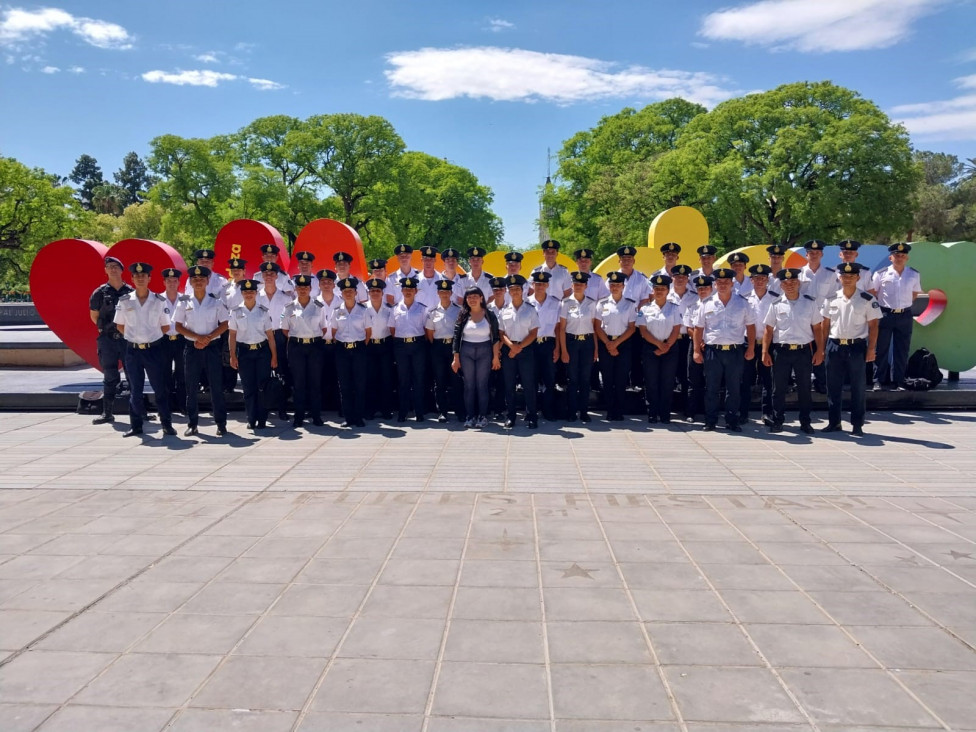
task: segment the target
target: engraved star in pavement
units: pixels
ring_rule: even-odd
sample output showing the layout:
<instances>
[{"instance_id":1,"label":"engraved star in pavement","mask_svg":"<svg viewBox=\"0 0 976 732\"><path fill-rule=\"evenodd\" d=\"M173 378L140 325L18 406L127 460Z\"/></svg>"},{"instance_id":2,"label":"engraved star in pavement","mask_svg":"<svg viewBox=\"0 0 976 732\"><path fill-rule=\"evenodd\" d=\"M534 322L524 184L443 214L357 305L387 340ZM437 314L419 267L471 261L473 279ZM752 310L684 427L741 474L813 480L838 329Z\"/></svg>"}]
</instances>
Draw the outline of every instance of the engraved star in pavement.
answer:
<instances>
[{"instance_id":1,"label":"engraved star in pavement","mask_svg":"<svg viewBox=\"0 0 976 732\"><path fill-rule=\"evenodd\" d=\"M568 569L564 570L562 578L579 577L590 579L595 579L590 572L600 571L595 569L589 570L582 568L581 566L574 562Z\"/></svg>"},{"instance_id":2,"label":"engraved star in pavement","mask_svg":"<svg viewBox=\"0 0 976 732\"><path fill-rule=\"evenodd\" d=\"M973 559L972 553L968 553L958 552L954 550L950 550L949 555L955 560L962 558Z\"/></svg>"},{"instance_id":3,"label":"engraved star in pavement","mask_svg":"<svg viewBox=\"0 0 976 732\"><path fill-rule=\"evenodd\" d=\"M920 566L916 556L913 555L905 557L899 556L895 556L899 561L916 566Z\"/></svg>"}]
</instances>

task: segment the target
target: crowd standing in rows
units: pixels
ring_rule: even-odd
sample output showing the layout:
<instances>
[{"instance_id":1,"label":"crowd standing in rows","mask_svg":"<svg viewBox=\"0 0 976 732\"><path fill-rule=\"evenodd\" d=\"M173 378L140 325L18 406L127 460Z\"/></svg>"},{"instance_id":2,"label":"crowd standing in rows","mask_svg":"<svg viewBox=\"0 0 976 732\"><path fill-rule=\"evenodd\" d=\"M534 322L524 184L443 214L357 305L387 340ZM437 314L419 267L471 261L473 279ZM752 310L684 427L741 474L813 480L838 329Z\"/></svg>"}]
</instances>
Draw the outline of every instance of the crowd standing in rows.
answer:
<instances>
[{"instance_id":1,"label":"crowd standing in rows","mask_svg":"<svg viewBox=\"0 0 976 732\"><path fill-rule=\"evenodd\" d=\"M911 306L922 290L918 272L907 265L911 244L890 245L890 265L872 274L857 262L858 241L840 242L841 262L835 269L821 265L825 243L814 239L804 245L808 263L803 268L784 268L785 247L768 246L769 263L752 264L744 253L732 253L727 267L715 268L716 247L698 247L699 269L676 263L682 247L674 242L662 245L663 266L648 276L634 268L637 249L625 245L617 250L618 268L603 277L592 271L593 250L575 250L576 271L556 263L560 243L551 239L542 244L545 262L524 276L521 252L506 253L506 275L496 277L483 271L484 248L467 249L468 271L461 274L458 249L421 248L421 270L411 267L411 246L396 246L397 270L388 274L386 260L371 260L365 281L350 275L351 254L336 252L331 269L314 270L315 254L295 252L300 274L290 279L277 265L278 246L264 245L257 279L247 279L244 259L228 260L229 279L214 271L214 250L198 250L181 294L181 270L163 270L164 293L148 290L152 267L143 261L129 264L134 288L122 282L123 262L105 257L106 282L90 296L91 317L98 329L98 356L104 375L103 413L92 421L111 424L122 362L130 384L130 435L141 434L147 418L143 390L149 377L164 434L173 436L172 410L185 411L188 436L199 434L199 393L208 387L217 436L227 434L226 394L241 380L248 429L264 429L270 414L260 390L275 371L287 387L273 414L295 427L324 424L323 410L339 411L345 428L361 428L372 418L424 421L431 410L443 424L452 414L468 428L484 428L495 418L511 429L517 422L520 392L526 427L536 429L539 419L590 422L591 389L600 389L607 422L623 421L627 391L643 391L648 424L669 424L676 394L687 423L704 416L703 430L716 430L723 403L725 428L738 433L748 420L753 386L760 385L762 421L771 433L784 430L787 391L797 390L799 430L811 434L811 387L827 394L828 418L824 432L840 431L843 387L850 384L852 434L863 435L866 388L898 388L905 376L913 322ZM565 412L558 414L556 394L565 390Z\"/></svg>"}]
</instances>

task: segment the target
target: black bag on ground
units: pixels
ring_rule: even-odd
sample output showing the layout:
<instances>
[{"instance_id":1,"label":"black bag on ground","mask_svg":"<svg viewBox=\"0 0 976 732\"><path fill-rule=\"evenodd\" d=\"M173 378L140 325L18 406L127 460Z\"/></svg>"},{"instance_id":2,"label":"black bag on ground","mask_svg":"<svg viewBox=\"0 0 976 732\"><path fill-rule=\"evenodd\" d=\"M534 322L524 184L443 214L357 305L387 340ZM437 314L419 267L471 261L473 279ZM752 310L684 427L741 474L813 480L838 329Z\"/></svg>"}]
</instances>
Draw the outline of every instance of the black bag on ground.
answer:
<instances>
[{"instance_id":1,"label":"black bag on ground","mask_svg":"<svg viewBox=\"0 0 976 732\"><path fill-rule=\"evenodd\" d=\"M928 382L928 386L920 388L914 387L914 390L925 390L936 387L943 380L943 376L939 368L935 355L924 347L918 349L910 356L906 369L906 388L913 389L909 382L915 382L923 380Z\"/></svg>"},{"instance_id":2,"label":"black bag on ground","mask_svg":"<svg viewBox=\"0 0 976 732\"><path fill-rule=\"evenodd\" d=\"M285 386L283 377L276 371L272 371L271 376L263 382L259 388L259 397L262 408L271 411L277 411L282 403L285 392Z\"/></svg>"},{"instance_id":3,"label":"black bag on ground","mask_svg":"<svg viewBox=\"0 0 976 732\"><path fill-rule=\"evenodd\" d=\"M85 391L79 394L79 400L76 410L77 414L90 415L98 415L102 413L103 409L103 392L99 391Z\"/></svg>"}]
</instances>

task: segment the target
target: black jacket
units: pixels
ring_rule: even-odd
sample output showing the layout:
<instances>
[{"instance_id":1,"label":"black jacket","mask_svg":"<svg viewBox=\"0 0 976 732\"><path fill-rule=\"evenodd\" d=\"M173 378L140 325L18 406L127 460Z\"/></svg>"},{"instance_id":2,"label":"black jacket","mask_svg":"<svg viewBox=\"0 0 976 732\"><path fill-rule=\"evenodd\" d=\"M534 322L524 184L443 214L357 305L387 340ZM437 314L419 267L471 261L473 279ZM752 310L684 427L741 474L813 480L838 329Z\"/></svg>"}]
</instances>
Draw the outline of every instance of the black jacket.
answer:
<instances>
[{"instance_id":1,"label":"black jacket","mask_svg":"<svg viewBox=\"0 0 976 732\"><path fill-rule=\"evenodd\" d=\"M464 328L469 319L470 312L462 311L457 320L455 326L452 347L452 354L459 354L463 336ZM493 345L500 340L498 320L494 313L490 310L485 309L485 316L489 322L490 338L491 345Z\"/></svg>"}]
</instances>

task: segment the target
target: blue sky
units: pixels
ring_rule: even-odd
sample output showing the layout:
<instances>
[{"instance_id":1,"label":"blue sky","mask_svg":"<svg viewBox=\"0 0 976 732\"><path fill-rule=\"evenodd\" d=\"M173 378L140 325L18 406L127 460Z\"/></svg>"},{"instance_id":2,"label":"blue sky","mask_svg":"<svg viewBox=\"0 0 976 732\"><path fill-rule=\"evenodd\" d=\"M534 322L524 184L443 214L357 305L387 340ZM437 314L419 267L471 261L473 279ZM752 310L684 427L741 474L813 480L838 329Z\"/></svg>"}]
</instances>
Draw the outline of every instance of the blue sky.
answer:
<instances>
[{"instance_id":1,"label":"blue sky","mask_svg":"<svg viewBox=\"0 0 976 732\"><path fill-rule=\"evenodd\" d=\"M93 154L109 177L130 149L145 155L154 136L169 133L198 138L234 131L260 116L350 112L387 117L409 147L470 168L495 194L495 210L503 219L506 243L521 248L536 242L537 190L546 177L547 147L555 154L564 139L622 109L680 95L710 107L727 98L800 80L829 80L856 90L908 127L916 147L976 158L976 4L970 0L764 0L760 2L635 2L563 0L540 2L282 2L273 4L242 0L142 2L53 0L53 5L0 4L0 89L6 113L0 116L0 153L66 176L81 153Z\"/></svg>"}]
</instances>

